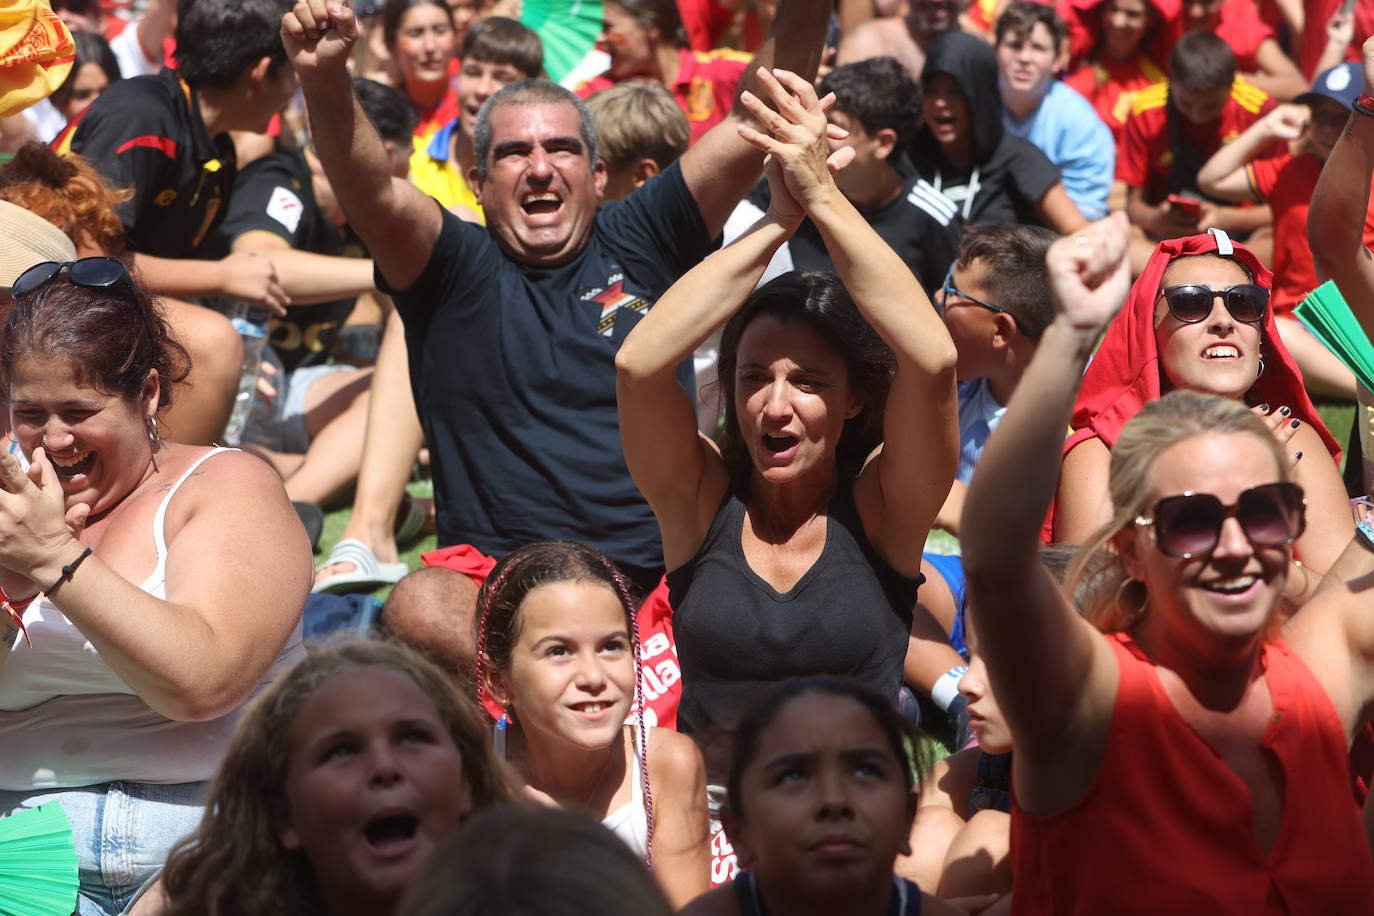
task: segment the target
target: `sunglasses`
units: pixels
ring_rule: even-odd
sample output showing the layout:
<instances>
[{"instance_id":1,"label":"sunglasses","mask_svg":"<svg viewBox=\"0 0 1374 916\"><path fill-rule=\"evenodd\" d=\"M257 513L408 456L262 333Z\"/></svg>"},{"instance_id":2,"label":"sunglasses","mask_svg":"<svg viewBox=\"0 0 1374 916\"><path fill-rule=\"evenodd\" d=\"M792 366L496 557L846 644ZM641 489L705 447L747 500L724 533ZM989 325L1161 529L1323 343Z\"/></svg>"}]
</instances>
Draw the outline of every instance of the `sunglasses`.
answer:
<instances>
[{"instance_id":1,"label":"sunglasses","mask_svg":"<svg viewBox=\"0 0 1374 916\"><path fill-rule=\"evenodd\" d=\"M123 262L107 257L89 257L69 262L42 262L24 271L11 286L11 296L18 297L30 293L50 283L65 271L68 279L75 285L92 289L106 289L120 284L132 293L132 280Z\"/></svg>"},{"instance_id":2,"label":"sunglasses","mask_svg":"<svg viewBox=\"0 0 1374 916\"><path fill-rule=\"evenodd\" d=\"M953 263L947 271L942 288L942 301L947 303L950 297L957 297L994 312L1009 315L1017 331L1028 338L1035 339L1026 330L1015 316L1006 309L977 298L960 291L953 284Z\"/></svg>"},{"instance_id":3,"label":"sunglasses","mask_svg":"<svg viewBox=\"0 0 1374 916\"><path fill-rule=\"evenodd\" d=\"M1291 544L1305 531L1305 503L1302 488L1293 482L1277 482L1253 487L1242 492L1234 505L1224 505L1215 495L1188 492L1158 500L1150 518L1139 517L1134 520L1137 526L1154 526L1157 546L1167 556L1188 559L1211 553L1218 544L1225 519L1235 517L1247 539L1254 545L1273 547Z\"/></svg>"},{"instance_id":4,"label":"sunglasses","mask_svg":"<svg viewBox=\"0 0 1374 916\"><path fill-rule=\"evenodd\" d=\"M1200 323L1211 314L1215 297L1221 296L1227 310L1235 320L1246 323L1259 322L1264 318L1270 295L1269 290L1254 284L1244 284L1232 286L1223 290L1214 290L1198 284L1185 284L1163 288L1160 292L1174 318L1183 323Z\"/></svg>"}]
</instances>

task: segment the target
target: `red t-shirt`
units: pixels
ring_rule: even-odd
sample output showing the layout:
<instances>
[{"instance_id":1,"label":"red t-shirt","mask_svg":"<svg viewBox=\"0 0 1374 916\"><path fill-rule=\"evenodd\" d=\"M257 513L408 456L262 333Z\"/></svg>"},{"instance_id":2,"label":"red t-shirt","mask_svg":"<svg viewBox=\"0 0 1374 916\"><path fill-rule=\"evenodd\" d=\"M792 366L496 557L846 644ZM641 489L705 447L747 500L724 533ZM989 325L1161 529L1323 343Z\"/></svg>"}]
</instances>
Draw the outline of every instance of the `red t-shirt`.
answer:
<instances>
[{"instance_id":1,"label":"red t-shirt","mask_svg":"<svg viewBox=\"0 0 1374 916\"><path fill-rule=\"evenodd\" d=\"M1168 172L1173 160L1167 111L1168 81L1163 81L1138 92L1119 147L1115 177L1130 186L1145 188L1147 202L1157 203L1171 191L1180 190L1166 187ZM1221 114L1210 123L1199 125L1178 116L1180 140L1199 153L1204 161L1224 144L1232 140L1276 105L1268 94L1237 76ZM1274 152L1282 149L1281 143Z\"/></svg>"},{"instance_id":2,"label":"red t-shirt","mask_svg":"<svg viewBox=\"0 0 1374 916\"><path fill-rule=\"evenodd\" d=\"M1345 735L1333 704L1304 661L1281 640L1264 645L1261 661L1274 709L1259 743L1285 775L1283 814L1273 848L1266 853L1255 843L1252 799L1248 787L1178 712L1154 665L1127 634L1116 633L1106 637L1120 668L1114 708L1097 777L1085 797L1059 813L1037 817L1014 805L1011 832L1014 911L1022 916L1085 916L1089 914L1211 914L1215 916L1374 913L1374 864L1348 784L1349 757Z\"/></svg>"},{"instance_id":3,"label":"red t-shirt","mask_svg":"<svg viewBox=\"0 0 1374 916\"><path fill-rule=\"evenodd\" d=\"M1275 241L1273 259L1274 284L1272 302L1276 313L1288 313L1319 284L1307 236L1307 221L1310 204L1323 164L1311 153L1297 156L1286 154L1254 160L1246 166L1247 176L1257 195L1271 205ZM1374 198L1366 214L1364 239L1366 246L1374 246Z\"/></svg>"},{"instance_id":4,"label":"red t-shirt","mask_svg":"<svg viewBox=\"0 0 1374 916\"><path fill-rule=\"evenodd\" d=\"M1237 5L1236 0L1230 0L1222 6L1219 23L1214 30L1215 34L1224 40L1234 53L1238 72L1254 73L1259 70L1257 56L1260 45L1266 40L1276 38L1274 30L1261 19L1253 4L1248 3Z\"/></svg>"},{"instance_id":5,"label":"red t-shirt","mask_svg":"<svg viewBox=\"0 0 1374 916\"><path fill-rule=\"evenodd\" d=\"M1066 79L1066 83L1090 101L1099 116L1110 128L1119 151L1122 143L1126 122L1138 92L1167 79L1166 74L1146 55L1141 54L1126 63L1104 57L1094 62L1086 63Z\"/></svg>"},{"instance_id":6,"label":"red t-shirt","mask_svg":"<svg viewBox=\"0 0 1374 916\"><path fill-rule=\"evenodd\" d=\"M691 127L690 142L694 143L730 112L737 84L750 60L752 55L728 49L699 52L681 48L678 75L674 84L668 87L679 106L686 115ZM608 72L580 84L574 91L583 100L617 82Z\"/></svg>"}]
</instances>

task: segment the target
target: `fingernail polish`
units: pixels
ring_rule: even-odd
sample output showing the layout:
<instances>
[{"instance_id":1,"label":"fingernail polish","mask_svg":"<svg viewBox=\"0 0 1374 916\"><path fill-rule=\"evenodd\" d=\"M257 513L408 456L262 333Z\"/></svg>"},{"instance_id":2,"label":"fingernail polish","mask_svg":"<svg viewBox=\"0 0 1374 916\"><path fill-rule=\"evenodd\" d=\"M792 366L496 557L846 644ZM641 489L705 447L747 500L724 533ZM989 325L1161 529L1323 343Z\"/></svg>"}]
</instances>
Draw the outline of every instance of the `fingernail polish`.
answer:
<instances>
[{"instance_id":1,"label":"fingernail polish","mask_svg":"<svg viewBox=\"0 0 1374 916\"><path fill-rule=\"evenodd\" d=\"M1295 453L1294 458L1295 461L1300 459L1303 455L1303 451L1299 451Z\"/></svg>"},{"instance_id":2,"label":"fingernail polish","mask_svg":"<svg viewBox=\"0 0 1374 916\"><path fill-rule=\"evenodd\" d=\"M1280 413L1284 416L1289 416L1291 413L1291 409L1286 406L1280 408Z\"/></svg>"},{"instance_id":3,"label":"fingernail polish","mask_svg":"<svg viewBox=\"0 0 1374 916\"><path fill-rule=\"evenodd\" d=\"M1301 425L1301 421L1297 419L1292 419L1290 425L1293 429L1297 429Z\"/></svg>"},{"instance_id":4,"label":"fingernail polish","mask_svg":"<svg viewBox=\"0 0 1374 916\"><path fill-rule=\"evenodd\" d=\"M1270 410L1268 403L1264 403L1259 405L1258 409L1262 412L1267 414Z\"/></svg>"}]
</instances>

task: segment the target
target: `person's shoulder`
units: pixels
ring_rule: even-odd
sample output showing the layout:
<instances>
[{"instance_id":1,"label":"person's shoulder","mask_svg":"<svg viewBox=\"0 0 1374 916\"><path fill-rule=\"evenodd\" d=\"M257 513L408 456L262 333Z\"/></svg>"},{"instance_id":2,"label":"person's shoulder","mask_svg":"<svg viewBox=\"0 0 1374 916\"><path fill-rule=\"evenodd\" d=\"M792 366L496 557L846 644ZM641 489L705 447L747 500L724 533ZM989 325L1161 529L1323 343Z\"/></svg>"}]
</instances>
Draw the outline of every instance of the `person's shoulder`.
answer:
<instances>
[{"instance_id":1,"label":"person's shoulder","mask_svg":"<svg viewBox=\"0 0 1374 916\"><path fill-rule=\"evenodd\" d=\"M1098 115L1093 103L1073 86L1059 79L1053 85L1050 91L1050 98L1058 110L1065 128L1081 134L1089 134L1108 128Z\"/></svg>"},{"instance_id":2,"label":"person's shoulder","mask_svg":"<svg viewBox=\"0 0 1374 916\"><path fill-rule=\"evenodd\" d=\"M1142 117L1151 117L1153 112L1163 116L1168 100L1169 86L1168 81L1162 81L1139 91L1135 96L1131 108L1131 118Z\"/></svg>"},{"instance_id":3,"label":"person's shoulder","mask_svg":"<svg viewBox=\"0 0 1374 916\"><path fill-rule=\"evenodd\" d=\"M118 80L102 93L80 118L79 126L89 130L96 127L126 131L145 130L152 126L171 128L182 121L182 103L174 75L168 80L169 69L160 73Z\"/></svg>"},{"instance_id":4,"label":"person's shoulder","mask_svg":"<svg viewBox=\"0 0 1374 916\"><path fill-rule=\"evenodd\" d=\"M742 51L730 48L717 48L710 51L687 51L694 57L697 62L714 68L738 71L742 71L752 59L753 55Z\"/></svg>"},{"instance_id":5,"label":"person's shoulder","mask_svg":"<svg viewBox=\"0 0 1374 916\"><path fill-rule=\"evenodd\" d=\"M1257 116L1264 113L1266 109L1266 104L1271 102L1271 97L1266 91L1248 82L1242 76L1237 75L1232 85L1229 95L1228 102L1236 106L1248 114Z\"/></svg>"},{"instance_id":6,"label":"person's shoulder","mask_svg":"<svg viewBox=\"0 0 1374 916\"><path fill-rule=\"evenodd\" d=\"M711 890L695 898L680 910L679 916L740 916L740 909L736 898L733 881Z\"/></svg>"},{"instance_id":7,"label":"person's shoulder","mask_svg":"<svg viewBox=\"0 0 1374 916\"><path fill-rule=\"evenodd\" d=\"M670 785L689 787L699 782L704 785L705 769L702 754L692 739L671 729L654 727L649 730L649 765L652 776L665 778Z\"/></svg>"},{"instance_id":8,"label":"person's shoulder","mask_svg":"<svg viewBox=\"0 0 1374 916\"><path fill-rule=\"evenodd\" d=\"M239 180L255 178L260 179L265 176L288 177L300 181L309 177L309 169L302 152L297 151L293 152L275 151L254 160L238 171Z\"/></svg>"}]
</instances>

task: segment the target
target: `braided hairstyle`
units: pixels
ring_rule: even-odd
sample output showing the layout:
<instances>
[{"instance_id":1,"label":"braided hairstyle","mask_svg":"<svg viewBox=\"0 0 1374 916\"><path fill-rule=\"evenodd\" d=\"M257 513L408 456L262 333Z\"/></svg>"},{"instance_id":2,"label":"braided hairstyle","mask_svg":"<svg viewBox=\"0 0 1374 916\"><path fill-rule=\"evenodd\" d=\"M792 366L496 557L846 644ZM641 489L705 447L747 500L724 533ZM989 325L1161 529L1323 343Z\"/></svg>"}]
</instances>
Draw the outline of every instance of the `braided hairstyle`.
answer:
<instances>
[{"instance_id":1,"label":"braided hairstyle","mask_svg":"<svg viewBox=\"0 0 1374 916\"><path fill-rule=\"evenodd\" d=\"M645 863L651 869L655 815L648 768L648 734L644 719L645 695L641 645L635 599L628 581L610 558L591 548L576 542L535 542L509 553L499 561L481 587L477 598L476 687L479 704L490 711L485 702L490 696L487 685L492 670L509 671L512 654L524 623L520 608L529 592L541 586L566 582L599 583L611 589L623 608L630 635L635 678L636 751L647 825Z\"/></svg>"}]
</instances>

